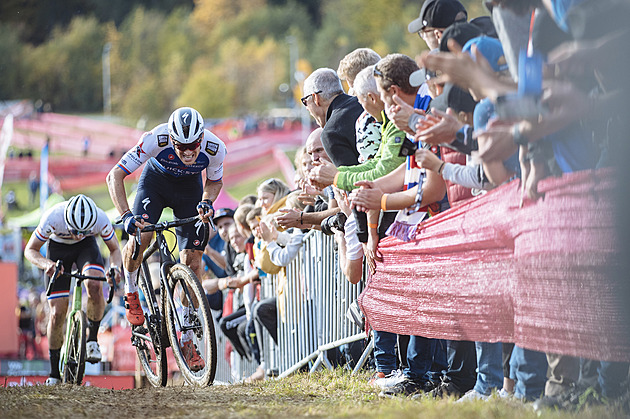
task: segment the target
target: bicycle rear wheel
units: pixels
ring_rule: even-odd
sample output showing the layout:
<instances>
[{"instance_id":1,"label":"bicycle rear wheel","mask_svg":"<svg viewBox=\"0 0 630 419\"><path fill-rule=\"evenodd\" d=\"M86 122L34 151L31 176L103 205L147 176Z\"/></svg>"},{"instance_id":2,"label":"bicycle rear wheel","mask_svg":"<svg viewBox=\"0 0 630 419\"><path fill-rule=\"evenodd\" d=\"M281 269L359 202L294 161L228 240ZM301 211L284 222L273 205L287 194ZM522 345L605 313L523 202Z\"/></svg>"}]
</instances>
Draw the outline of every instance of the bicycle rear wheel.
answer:
<instances>
[{"instance_id":1,"label":"bicycle rear wheel","mask_svg":"<svg viewBox=\"0 0 630 419\"><path fill-rule=\"evenodd\" d=\"M76 311L70 320L71 324L66 342L67 342L66 354L61 366L62 369L61 374L63 383L80 385L83 379L85 368L86 346L86 337L87 319L86 314L82 311Z\"/></svg>"},{"instance_id":2,"label":"bicycle rear wheel","mask_svg":"<svg viewBox=\"0 0 630 419\"><path fill-rule=\"evenodd\" d=\"M185 265L179 263L170 268L168 275L167 282L173 297L174 306L168 300L166 304L167 328L172 349L179 368L184 378L190 385L199 386L207 386L212 384L216 373L217 353L214 326L206 296L195 274Z\"/></svg>"},{"instance_id":3,"label":"bicycle rear wheel","mask_svg":"<svg viewBox=\"0 0 630 419\"><path fill-rule=\"evenodd\" d=\"M148 268L147 264L143 262L138 277L138 283L140 290L144 296L144 300L142 304L145 320L144 324L140 326L132 326L132 343L135 348L145 375L150 384L155 387L166 386L168 377L167 370L167 359L164 345L162 343L162 335L161 331L163 318L160 312L159 307L148 272Z\"/></svg>"}]
</instances>

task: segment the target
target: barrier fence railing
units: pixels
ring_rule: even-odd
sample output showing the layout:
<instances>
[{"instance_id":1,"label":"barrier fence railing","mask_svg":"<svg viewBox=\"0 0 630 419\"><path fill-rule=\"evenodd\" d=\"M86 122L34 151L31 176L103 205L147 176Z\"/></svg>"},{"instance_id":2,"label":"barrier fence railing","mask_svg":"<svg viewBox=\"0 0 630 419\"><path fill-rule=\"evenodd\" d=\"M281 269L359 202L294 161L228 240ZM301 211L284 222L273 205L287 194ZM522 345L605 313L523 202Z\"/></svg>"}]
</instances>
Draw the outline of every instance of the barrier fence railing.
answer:
<instances>
[{"instance_id":1,"label":"barrier fence railing","mask_svg":"<svg viewBox=\"0 0 630 419\"><path fill-rule=\"evenodd\" d=\"M310 231L303 239L303 245L295 259L278 275L267 275L261 282L261 299L277 297L278 330L277 346L265 328L260 328L258 339L262 340L262 359L265 363L265 368L284 377L302 369L316 370L322 366L333 367L327 357L327 351L366 338L365 333L346 316L349 306L359 295L363 287L363 283L353 285L346 278L339 265L338 254L333 236L327 236L318 231ZM219 364L217 368L217 381L234 382L244 378L257 368L253 362L241 359L236 352L232 350L231 367L227 365L225 354L225 345L227 339L217 326Z\"/></svg>"}]
</instances>

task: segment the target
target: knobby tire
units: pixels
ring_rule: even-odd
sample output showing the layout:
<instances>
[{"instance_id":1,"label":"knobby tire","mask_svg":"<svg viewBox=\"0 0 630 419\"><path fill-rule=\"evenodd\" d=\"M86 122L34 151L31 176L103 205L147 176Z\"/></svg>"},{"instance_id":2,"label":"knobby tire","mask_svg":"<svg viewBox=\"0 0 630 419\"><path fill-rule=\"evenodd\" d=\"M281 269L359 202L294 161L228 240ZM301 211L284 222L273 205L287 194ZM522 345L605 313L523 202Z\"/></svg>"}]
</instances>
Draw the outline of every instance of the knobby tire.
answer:
<instances>
[{"instance_id":1,"label":"knobby tire","mask_svg":"<svg viewBox=\"0 0 630 419\"><path fill-rule=\"evenodd\" d=\"M145 305L143 308L145 319L144 325L138 326L132 326L133 333L142 335L143 339L132 335L132 342L133 342L145 376L151 385L155 387L166 386L168 377L167 362L165 347L163 343L161 330L163 325L164 318L154 303L157 301L150 278L151 277L147 277L148 267L145 261L143 262L138 276L138 284L141 291L145 297Z\"/></svg>"},{"instance_id":2,"label":"knobby tire","mask_svg":"<svg viewBox=\"0 0 630 419\"><path fill-rule=\"evenodd\" d=\"M80 385L83 379L85 370L86 344L87 316L83 311L76 311L71 320L70 333L67 340L67 355L63 361L61 374L63 383Z\"/></svg>"},{"instance_id":3,"label":"knobby tire","mask_svg":"<svg viewBox=\"0 0 630 419\"><path fill-rule=\"evenodd\" d=\"M174 309L168 301L165 305L166 309L167 327L168 333L175 359L182 374L187 383L194 386L204 387L212 384L216 373L217 355L216 342L213 319L208 304L206 295L195 274L185 265L178 263L171 268L168 275L167 282L173 295L175 305ZM195 372L188 365L184 357L181 342L182 332L179 327L184 322L183 310L186 302L193 294L198 303L195 311L193 324L197 326L193 331L193 341L205 363L205 367L199 371ZM173 317L179 315L179 322Z\"/></svg>"}]
</instances>

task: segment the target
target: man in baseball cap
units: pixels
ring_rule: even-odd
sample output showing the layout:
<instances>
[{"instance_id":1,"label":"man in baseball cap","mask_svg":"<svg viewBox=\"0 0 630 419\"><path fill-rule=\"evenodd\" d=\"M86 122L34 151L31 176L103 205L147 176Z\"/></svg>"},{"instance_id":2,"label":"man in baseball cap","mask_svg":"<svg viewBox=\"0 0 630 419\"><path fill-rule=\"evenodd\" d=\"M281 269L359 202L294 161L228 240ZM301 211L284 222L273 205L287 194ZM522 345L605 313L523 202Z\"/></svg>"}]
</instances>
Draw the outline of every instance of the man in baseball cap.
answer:
<instances>
[{"instance_id":1,"label":"man in baseball cap","mask_svg":"<svg viewBox=\"0 0 630 419\"><path fill-rule=\"evenodd\" d=\"M457 0L426 0L423 4L418 18L409 23L408 30L411 33L418 33L421 38L425 41L431 50L438 48L442 31L455 22L467 20L467 13L465 7Z\"/></svg>"}]
</instances>

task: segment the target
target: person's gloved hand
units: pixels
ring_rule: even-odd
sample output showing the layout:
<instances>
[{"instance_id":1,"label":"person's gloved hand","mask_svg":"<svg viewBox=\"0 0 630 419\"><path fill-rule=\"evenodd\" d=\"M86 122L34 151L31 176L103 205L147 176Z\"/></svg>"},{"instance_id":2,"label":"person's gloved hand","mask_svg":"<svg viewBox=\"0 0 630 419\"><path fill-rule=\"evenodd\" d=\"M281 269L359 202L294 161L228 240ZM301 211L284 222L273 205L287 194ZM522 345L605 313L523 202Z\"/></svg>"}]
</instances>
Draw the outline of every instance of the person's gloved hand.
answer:
<instances>
[{"instance_id":1,"label":"person's gloved hand","mask_svg":"<svg viewBox=\"0 0 630 419\"><path fill-rule=\"evenodd\" d=\"M212 201L210 199L207 199L200 201L198 205L197 204L197 209L201 217L208 219L214 214L214 209L212 205Z\"/></svg>"},{"instance_id":2,"label":"person's gloved hand","mask_svg":"<svg viewBox=\"0 0 630 419\"><path fill-rule=\"evenodd\" d=\"M136 223L136 217L131 212L127 212L127 213L123 215L123 225L126 232L130 235L135 235L136 233L137 227L135 223Z\"/></svg>"}]
</instances>

